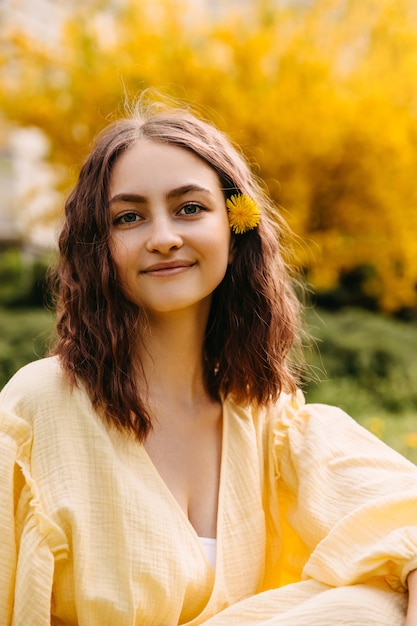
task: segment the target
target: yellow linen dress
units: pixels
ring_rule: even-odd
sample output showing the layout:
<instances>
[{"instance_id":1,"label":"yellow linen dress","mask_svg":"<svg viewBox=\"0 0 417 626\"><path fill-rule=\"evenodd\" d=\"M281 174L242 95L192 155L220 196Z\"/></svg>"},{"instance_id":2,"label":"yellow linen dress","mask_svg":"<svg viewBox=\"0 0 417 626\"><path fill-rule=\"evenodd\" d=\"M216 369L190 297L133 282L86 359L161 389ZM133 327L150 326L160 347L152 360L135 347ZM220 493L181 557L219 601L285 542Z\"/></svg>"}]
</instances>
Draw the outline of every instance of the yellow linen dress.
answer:
<instances>
[{"instance_id":1,"label":"yellow linen dress","mask_svg":"<svg viewBox=\"0 0 417 626\"><path fill-rule=\"evenodd\" d=\"M106 425L94 410L83 388L69 389L56 358L46 358L26 366L15 375L0 394L0 625L5 626L172 626L177 624L219 626L247 625L328 626L338 624L398 626L404 623L406 577L417 565L417 468L373 437L340 410L322 405L305 405L301 392L292 397L283 394L279 402L269 409L241 408L228 399L223 404L223 440L217 535L217 566L213 572L195 531L153 465L144 448L131 437Z\"/></svg>"}]
</instances>

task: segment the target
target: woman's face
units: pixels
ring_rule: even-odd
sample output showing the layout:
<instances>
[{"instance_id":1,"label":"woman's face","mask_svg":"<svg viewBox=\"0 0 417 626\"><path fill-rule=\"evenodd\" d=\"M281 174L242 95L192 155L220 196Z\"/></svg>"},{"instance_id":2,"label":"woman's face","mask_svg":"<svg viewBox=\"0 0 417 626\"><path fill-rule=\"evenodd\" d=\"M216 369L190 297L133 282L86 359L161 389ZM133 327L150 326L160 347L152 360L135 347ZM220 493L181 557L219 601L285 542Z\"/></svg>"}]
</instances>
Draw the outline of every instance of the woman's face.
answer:
<instances>
[{"instance_id":1,"label":"woman's face","mask_svg":"<svg viewBox=\"0 0 417 626\"><path fill-rule=\"evenodd\" d=\"M192 152L180 147L144 139L121 155L114 166L110 182L109 204L112 222L112 228L110 240L112 255L123 291L127 299L145 309L150 317L188 309L193 307L204 316L208 314L212 293L222 280L231 259L230 245L231 236L224 196L216 172Z\"/></svg>"}]
</instances>

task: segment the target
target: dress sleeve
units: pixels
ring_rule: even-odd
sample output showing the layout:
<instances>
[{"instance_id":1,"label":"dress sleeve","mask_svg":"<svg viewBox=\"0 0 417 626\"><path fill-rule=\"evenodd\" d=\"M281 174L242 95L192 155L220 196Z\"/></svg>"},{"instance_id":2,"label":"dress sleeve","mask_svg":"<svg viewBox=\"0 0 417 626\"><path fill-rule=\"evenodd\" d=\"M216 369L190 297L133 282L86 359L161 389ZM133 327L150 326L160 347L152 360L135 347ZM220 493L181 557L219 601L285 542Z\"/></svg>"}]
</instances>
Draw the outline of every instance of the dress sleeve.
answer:
<instances>
[{"instance_id":1,"label":"dress sleeve","mask_svg":"<svg viewBox=\"0 0 417 626\"><path fill-rule=\"evenodd\" d=\"M273 450L276 475L287 499L287 522L308 549L309 556L304 566L302 578L313 578L331 586L339 586L364 582L373 578L382 578L396 591L405 591L407 574L417 567L417 467L373 436L338 408L322 405L305 405L302 393L298 393L287 400L275 416L273 432Z\"/></svg>"},{"instance_id":2,"label":"dress sleeve","mask_svg":"<svg viewBox=\"0 0 417 626\"><path fill-rule=\"evenodd\" d=\"M38 493L30 472L31 429L28 423L12 414L0 410L0 623L7 626L11 624L29 624L33 626L45 626L51 624L51 603L52 585L55 561L65 554L67 547L65 535L43 512Z\"/></svg>"}]
</instances>

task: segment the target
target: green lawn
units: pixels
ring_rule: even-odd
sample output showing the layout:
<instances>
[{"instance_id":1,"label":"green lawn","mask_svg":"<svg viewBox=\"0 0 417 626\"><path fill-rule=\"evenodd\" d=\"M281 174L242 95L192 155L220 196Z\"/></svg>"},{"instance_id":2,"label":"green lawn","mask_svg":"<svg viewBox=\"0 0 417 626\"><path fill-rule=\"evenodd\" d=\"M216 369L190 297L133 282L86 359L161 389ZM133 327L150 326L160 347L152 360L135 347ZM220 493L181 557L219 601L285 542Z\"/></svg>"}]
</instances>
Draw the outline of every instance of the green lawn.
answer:
<instances>
[{"instance_id":1,"label":"green lawn","mask_svg":"<svg viewBox=\"0 0 417 626\"><path fill-rule=\"evenodd\" d=\"M358 422L375 434L386 443L415 463L417 463L417 410L416 412L397 416L393 415L383 415L363 417L359 418Z\"/></svg>"}]
</instances>

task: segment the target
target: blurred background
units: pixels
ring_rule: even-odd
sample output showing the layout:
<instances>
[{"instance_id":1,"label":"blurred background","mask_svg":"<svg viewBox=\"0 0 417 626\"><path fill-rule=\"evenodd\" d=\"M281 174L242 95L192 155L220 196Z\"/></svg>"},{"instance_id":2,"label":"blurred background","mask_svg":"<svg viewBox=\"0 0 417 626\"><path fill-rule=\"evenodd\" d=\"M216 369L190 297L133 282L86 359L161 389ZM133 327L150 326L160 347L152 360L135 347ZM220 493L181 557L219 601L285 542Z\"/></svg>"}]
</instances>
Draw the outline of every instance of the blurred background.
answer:
<instances>
[{"instance_id":1,"label":"blurred background","mask_svg":"<svg viewBox=\"0 0 417 626\"><path fill-rule=\"evenodd\" d=\"M413 0L71 0L0 0L0 388L20 365L46 354L54 319L44 286L45 268L54 261L56 235L66 194L70 190L95 135L148 87L189 104L231 136L241 146L296 234L289 261L300 273L308 289L307 322L312 338L306 353L311 370L305 388L308 400L340 405L374 433L417 462L417 2Z\"/></svg>"}]
</instances>

